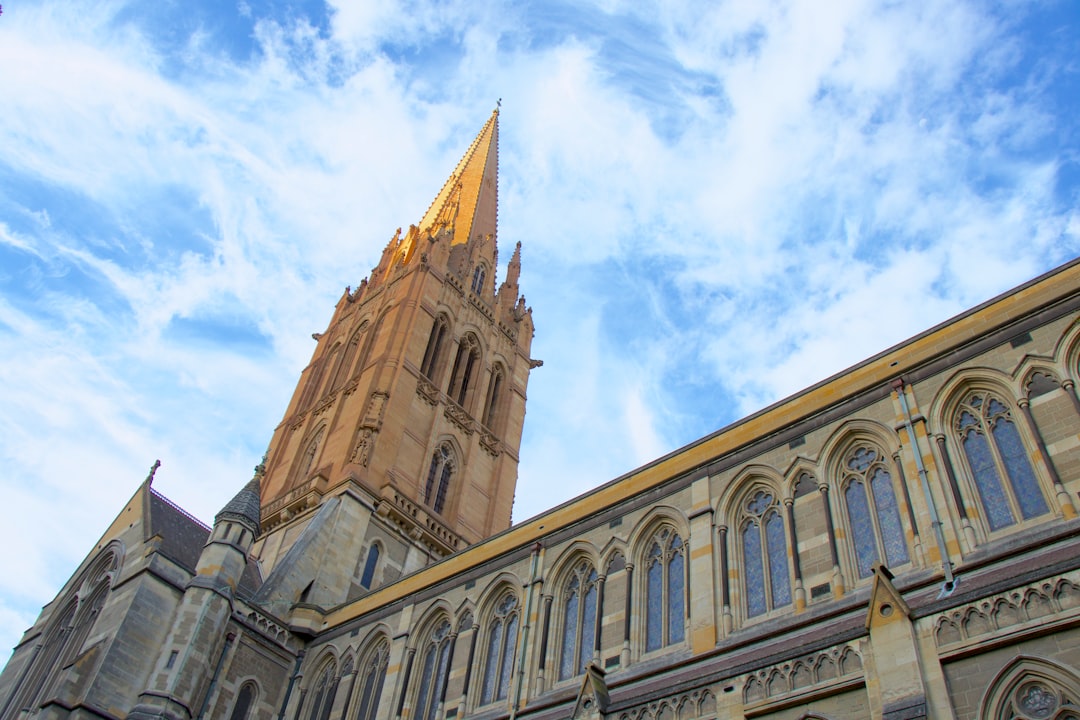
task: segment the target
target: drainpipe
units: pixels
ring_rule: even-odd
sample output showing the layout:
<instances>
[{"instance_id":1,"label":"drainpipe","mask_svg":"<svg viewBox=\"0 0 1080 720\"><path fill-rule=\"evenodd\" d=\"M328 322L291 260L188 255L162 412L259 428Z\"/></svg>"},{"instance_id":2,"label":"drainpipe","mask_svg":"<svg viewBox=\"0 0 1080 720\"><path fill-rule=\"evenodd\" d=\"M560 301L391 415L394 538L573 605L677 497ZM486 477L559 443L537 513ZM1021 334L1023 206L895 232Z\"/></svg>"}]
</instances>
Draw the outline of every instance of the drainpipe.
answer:
<instances>
[{"instance_id":1,"label":"drainpipe","mask_svg":"<svg viewBox=\"0 0 1080 720\"><path fill-rule=\"evenodd\" d=\"M235 639L236 635L230 632L226 635L225 642L205 696L197 718L201 720L205 717L211 698L218 682L221 671L227 654Z\"/></svg>"},{"instance_id":2,"label":"drainpipe","mask_svg":"<svg viewBox=\"0 0 1080 720\"><path fill-rule=\"evenodd\" d=\"M278 720L284 720L286 710L296 681L299 675L300 669L306 653L305 650L300 650L297 655L292 675L290 677L284 698L282 702L278 716Z\"/></svg>"},{"instance_id":3,"label":"drainpipe","mask_svg":"<svg viewBox=\"0 0 1080 720\"><path fill-rule=\"evenodd\" d=\"M533 597L534 593L533 587L536 583L538 563L542 547L541 542L535 542L533 549L529 586L526 598L526 603L518 663L518 681L515 689L514 700L510 713L510 720L514 720L516 718L525 677L525 667L526 651L528 640Z\"/></svg>"},{"instance_id":4,"label":"drainpipe","mask_svg":"<svg viewBox=\"0 0 1080 720\"><path fill-rule=\"evenodd\" d=\"M931 492L927 474L915 434L911 413L907 402L905 384L902 378L898 378L892 384L892 388L897 392L904 418L904 425L911 443L923 493L926 498L936 541L942 560L942 567L945 578L939 597L944 597L949 595L954 591L958 581L953 575L952 564L949 557L940 519L933 496Z\"/></svg>"}]
</instances>

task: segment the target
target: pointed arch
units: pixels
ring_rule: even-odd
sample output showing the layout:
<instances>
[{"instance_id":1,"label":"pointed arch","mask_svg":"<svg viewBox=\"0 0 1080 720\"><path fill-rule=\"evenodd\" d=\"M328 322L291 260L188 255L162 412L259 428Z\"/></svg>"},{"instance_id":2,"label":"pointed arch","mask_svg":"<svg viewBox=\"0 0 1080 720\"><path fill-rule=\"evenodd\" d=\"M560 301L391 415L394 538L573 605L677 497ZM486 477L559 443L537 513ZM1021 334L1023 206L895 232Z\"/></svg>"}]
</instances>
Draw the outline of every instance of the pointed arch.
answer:
<instances>
[{"instance_id":1,"label":"pointed arch","mask_svg":"<svg viewBox=\"0 0 1080 720\"><path fill-rule=\"evenodd\" d=\"M332 648L328 648L314 665L316 670L308 687L308 694L312 699L308 707L307 720L328 720L336 695L339 679L337 672L338 663L336 655Z\"/></svg>"},{"instance_id":2,"label":"pointed arch","mask_svg":"<svg viewBox=\"0 0 1080 720\"><path fill-rule=\"evenodd\" d=\"M363 561L363 570L360 576L360 585L364 588L370 590L373 586L376 574L379 568L381 559L383 552L383 543L379 540L373 540L369 545Z\"/></svg>"},{"instance_id":3,"label":"pointed arch","mask_svg":"<svg viewBox=\"0 0 1080 720\"><path fill-rule=\"evenodd\" d=\"M360 686L355 699L355 712L351 714L347 708L343 717L359 720L375 720L384 687L390 651L389 635L381 629L370 634L362 650L358 652L357 675L356 683Z\"/></svg>"},{"instance_id":4,"label":"pointed arch","mask_svg":"<svg viewBox=\"0 0 1080 720\"><path fill-rule=\"evenodd\" d=\"M521 601L515 585L504 581L496 581L489 589L488 596L482 604L482 614L481 625L484 641L481 645L482 658L479 664L483 670L479 679L479 707L504 700L508 697L516 655L519 629L521 625Z\"/></svg>"},{"instance_id":5,"label":"pointed arch","mask_svg":"<svg viewBox=\"0 0 1080 720\"><path fill-rule=\"evenodd\" d=\"M443 438L436 446L433 452L423 488L423 501L437 513L443 512L453 479L458 470L460 463L460 456L455 444L450 438Z\"/></svg>"},{"instance_id":6,"label":"pointed arch","mask_svg":"<svg viewBox=\"0 0 1080 720\"><path fill-rule=\"evenodd\" d=\"M250 679L243 682L238 691L228 720L247 720L256 704L259 696L259 687L257 681Z\"/></svg>"},{"instance_id":7,"label":"pointed arch","mask_svg":"<svg viewBox=\"0 0 1080 720\"><path fill-rule=\"evenodd\" d=\"M320 393L318 395L319 398L324 397L336 388L336 380L337 374L340 369L341 352L344 346L342 342L339 341L334 343L330 350L327 354L324 362L325 374L325 382Z\"/></svg>"},{"instance_id":8,"label":"pointed arch","mask_svg":"<svg viewBox=\"0 0 1080 720\"><path fill-rule=\"evenodd\" d=\"M788 557L789 531L781 505L781 483L774 473L755 472L751 474L741 473L733 493L728 496L727 512L724 516L734 531L729 540L735 547L732 554L741 565L742 612L747 619L762 616L792 603L791 565Z\"/></svg>"},{"instance_id":9,"label":"pointed arch","mask_svg":"<svg viewBox=\"0 0 1080 720\"><path fill-rule=\"evenodd\" d=\"M422 374L430 380L437 382L441 371L450 329L450 321L448 315L444 312L440 312L434 319L433 324L425 350L420 369Z\"/></svg>"},{"instance_id":10,"label":"pointed arch","mask_svg":"<svg viewBox=\"0 0 1080 720\"><path fill-rule=\"evenodd\" d=\"M469 410L475 390L476 379L482 364L482 346L476 334L468 330L459 341L452 372L447 390L447 394L450 398L464 409Z\"/></svg>"},{"instance_id":11,"label":"pointed arch","mask_svg":"<svg viewBox=\"0 0 1080 720\"><path fill-rule=\"evenodd\" d=\"M291 475L293 484L301 483L305 481L314 469L326 435L327 423L323 420L307 435L303 442L303 451L297 455Z\"/></svg>"},{"instance_id":12,"label":"pointed arch","mask_svg":"<svg viewBox=\"0 0 1080 720\"><path fill-rule=\"evenodd\" d=\"M1080 716L1080 676L1071 668L1042 658L1020 655L1004 666L990 683L980 703L979 717L988 720L1074 720Z\"/></svg>"},{"instance_id":13,"label":"pointed arch","mask_svg":"<svg viewBox=\"0 0 1080 720\"><path fill-rule=\"evenodd\" d=\"M915 527L908 527L913 516L909 507L909 496L897 474L892 455L899 446L899 439L894 432L875 423L864 421L854 421L844 425L830 438L823 464L829 484L836 489L834 500L847 541L844 555L850 568L849 577L870 578L875 566L883 563L893 569L911 562L912 552L908 537L917 533Z\"/></svg>"},{"instance_id":14,"label":"pointed arch","mask_svg":"<svg viewBox=\"0 0 1080 720\"><path fill-rule=\"evenodd\" d=\"M1032 461L1037 455L1037 442L1029 436L1029 430L1019 419L1011 378L992 369L969 369L956 374L946 383L932 407L933 425L941 431L940 439L953 463L963 497L968 497L979 510L977 516L987 537L1049 514L1054 495L1047 479L1042 477L1041 463Z\"/></svg>"},{"instance_id":15,"label":"pointed arch","mask_svg":"<svg viewBox=\"0 0 1080 720\"><path fill-rule=\"evenodd\" d=\"M418 671L413 682L414 711L412 715L416 720L436 720L438 706L442 702L449 676L453 641L457 634L453 630L452 617L442 603L436 603L420 626L419 642L415 649L418 665Z\"/></svg>"},{"instance_id":16,"label":"pointed arch","mask_svg":"<svg viewBox=\"0 0 1080 720\"><path fill-rule=\"evenodd\" d=\"M481 261L475 267L472 276L470 287L473 293L482 296L485 294L486 283L488 272L487 267L485 262Z\"/></svg>"},{"instance_id":17,"label":"pointed arch","mask_svg":"<svg viewBox=\"0 0 1080 720\"><path fill-rule=\"evenodd\" d=\"M370 323L365 319L353 333L345 345L345 349L336 369L332 386L333 390L339 389L359 371L359 364L363 362L363 357L358 358L360 346L364 343L367 330Z\"/></svg>"},{"instance_id":18,"label":"pointed arch","mask_svg":"<svg viewBox=\"0 0 1080 720\"><path fill-rule=\"evenodd\" d=\"M563 681L580 676L596 651L595 642L597 623L601 621L598 604L599 578L596 555L592 546L579 541L565 551L553 568L555 618L557 618L555 630L556 644L555 655L557 671L556 680Z\"/></svg>"},{"instance_id":19,"label":"pointed arch","mask_svg":"<svg viewBox=\"0 0 1080 720\"><path fill-rule=\"evenodd\" d=\"M492 365L489 375L482 421L483 425L496 434L500 434L503 414L504 398L506 394L505 389L507 374L505 367L501 362L496 362Z\"/></svg>"},{"instance_id":20,"label":"pointed arch","mask_svg":"<svg viewBox=\"0 0 1080 720\"><path fill-rule=\"evenodd\" d=\"M634 529L629 541L636 571L635 592L640 620L638 626L640 652L649 653L685 642L688 605L689 564L687 539L689 535L688 522L683 513L670 506L657 506L650 511Z\"/></svg>"}]
</instances>

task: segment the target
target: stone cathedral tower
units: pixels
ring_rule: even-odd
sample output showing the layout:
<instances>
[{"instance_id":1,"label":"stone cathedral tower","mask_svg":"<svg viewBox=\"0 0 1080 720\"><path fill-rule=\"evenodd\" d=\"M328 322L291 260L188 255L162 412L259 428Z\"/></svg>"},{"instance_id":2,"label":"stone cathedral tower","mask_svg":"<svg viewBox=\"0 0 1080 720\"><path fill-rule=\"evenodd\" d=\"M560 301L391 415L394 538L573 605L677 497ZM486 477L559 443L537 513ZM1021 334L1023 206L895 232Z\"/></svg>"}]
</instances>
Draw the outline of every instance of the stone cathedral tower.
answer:
<instances>
[{"instance_id":1,"label":"stone cathedral tower","mask_svg":"<svg viewBox=\"0 0 1080 720\"><path fill-rule=\"evenodd\" d=\"M393 234L378 264L357 289L346 288L325 331L314 335L317 345L269 447L262 484L262 532L253 550L267 579L258 599L283 614L295 601L328 608L510 527L529 370L538 364L529 357L533 328L531 311L519 293L520 243L515 249L501 284L496 288L498 113L496 108L417 226Z\"/></svg>"}]
</instances>

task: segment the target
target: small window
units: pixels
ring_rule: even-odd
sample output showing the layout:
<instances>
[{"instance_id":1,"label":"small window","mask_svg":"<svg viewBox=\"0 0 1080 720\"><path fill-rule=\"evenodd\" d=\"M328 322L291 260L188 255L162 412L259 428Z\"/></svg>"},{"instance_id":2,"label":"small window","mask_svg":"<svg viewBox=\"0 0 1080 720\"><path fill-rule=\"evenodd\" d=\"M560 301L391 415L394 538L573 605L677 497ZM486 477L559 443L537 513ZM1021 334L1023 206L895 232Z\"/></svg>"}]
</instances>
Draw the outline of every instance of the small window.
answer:
<instances>
[{"instance_id":1,"label":"small window","mask_svg":"<svg viewBox=\"0 0 1080 720\"><path fill-rule=\"evenodd\" d=\"M380 549L378 544L373 543L369 548L361 580L361 584L365 589L370 589L378 563L380 555Z\"/></svg>"},{"instance_id":2,"label":"small window","mask_svg":"<svg viewBox=\"0 0 1080 720\"><path fill-rule=\"evenodd\" d=\"M475 269L473 275L471 287L472 291L476 294L482 294L486 277L486 268L482 265L478 265Z\"/></svg>"},{"instance_id":3,"label":"small window","mask_svg":"<svg viewBox=\"0 0 1080 720\"><path fill-rule=\"evenodd\" d=\"M441 513L444 507L451 479L455 469L453 453L448 443L443 443L433 454L432 460L424 491L424 501L434 509L436 513Z\"/></svg>"},{"instance_id":4,"label":"small window","mask_svg":"<svg viewBox=\"0 0 1080 720\"><path fill-rule=\"evenodd\" d=\"M247 682L241 688L230 716L230 720L246 720L249 714L250 709L256 696L256 688L253 682Z\"/></svg>"}]
</instances>

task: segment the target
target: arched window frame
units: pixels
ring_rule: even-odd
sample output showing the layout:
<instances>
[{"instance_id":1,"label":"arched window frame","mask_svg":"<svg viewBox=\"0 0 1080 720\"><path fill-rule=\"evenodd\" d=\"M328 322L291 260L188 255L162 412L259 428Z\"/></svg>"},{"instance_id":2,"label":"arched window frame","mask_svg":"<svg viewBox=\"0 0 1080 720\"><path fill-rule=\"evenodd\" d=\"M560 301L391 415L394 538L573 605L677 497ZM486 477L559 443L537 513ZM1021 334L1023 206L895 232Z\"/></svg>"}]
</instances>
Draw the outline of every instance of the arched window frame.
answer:
<instances>
[{"instance_id":1,"label":"arched window frame","mask_svg":"<svg viewBox=\"0 0 1080 720\"><path fill-rule=\"evenodd\" d=\"M432 456L424 488L424 502L437 513L443 513L450 486L457 468L456 452L450 442L444 441L438 445Z\"/></svg>"},{"instance_id":2,"label":"arched window frame","mask_svg":"<svg viewBox=\"0 0 1080 720\"><path fill-rule=\"evenodd\" d=\"M499 599L494 606L485 631L484 656L482 664L483 670L480 679L479 707L507 699L512 681L512 674L516 658L521 612L519 599L513 591L508 589L499 595Z\"/></svg>"},{"instance_id":3,"label":"arched window frame","mask_svg":"<svg viewBox=\"0 0 1080 720\"><path fill-rule=\"evenodd\" d=\"M364 560L362 572L360 576L360 585L366 589L371 590L374 581L375 575L379 568L379 563L382 553L382 545L377 541L373 541L369 546Z\"/></svg>"},{"instance_id":4,"label":"arched window frame","mask_svg":"<svg viewBox=\"0 0 1080 720\"><path fill-rule=\"evenodd\" d=\"M900 502L903 493L897 491L897 480L889 462L889 457L876 441L860 438L846 444L834 471L838 474L839 500L847 526L851 561L855 577L868 578L872 576L874 566L882 564L894 569L910 562L912 557L907 536L912 529L906 526Z\"/></svg>"},{"instance_id":5,"label":"arched window frame","mask_svg":"<svg viewBox=\"0 0 1080 720\"><path fill-rule=\"evenodd\" d=\"M311 698L307 713L307 720L328 720L335 698L338 684L337 669L337 663L333 656L329 656L322 661L311 685L309 691Z\"/></svg>"},{"instance_id":6,"label":"arched window frame","mask_svg":"<svg viewBox=\"0 0 1080 720\"><path fill-rule=\"evenodd\" d=\"M420 370L422 374L430 380L437 382L437 376L441 367L442 356L449 330L449 322L445 315L440 315L435 318L425 351Z\"/></svg>"},{"instance_id":7,"label":"arched window frame","mask_svg":"<svg viewBox=\"0 0 1080 720\"><path fill-rule=\"evenodd\" d=\"M595 654L595 634L596 624L601 621L598 605L599 576L592 562L586 558L580 558L574 561L561 587L559 606L561 628L557 661L558 681L565 681L580 676Z\"/></svg>"},{"instance_id":8,"label":"arched window frame","mask_svg":"<svg viewBox=\"0 0 1080 720\"><path fill-rule=\"evenodd\" d=\"M482 295L484 291L486 278L487 278L487 269L485 263L479 263L474 270L471 283L471 288L472 292L478 295Z\"/></svg>"},{"instance_id":9,"label":"arched window frame","mask_svg":"<svg viewBox=\"0 0 1080 720\"><path fill-rule=\"evenodd\" d=\"M427 633L425 641L418 651L419 660L414 693L414 711L412 716L417 720L436 720L436 715L449 674L451 658L450 649L452 642L451 624L447 617L441 615L431 623L431 630Z\"/></svg>"},{"instance_id":10,"label":"arched window frame","mask_svg":"<svg viewBox=\"0 0 1080 720\"><path fill-rule=\"evenodd\" d=\"M242 683L237 692L229 720L247 720L253 713L253 709L258 701L259 693L259 687L256 681L248 679Z\"/></svg>"},{"instance_id":11,"label":"arched window frame","mask_svg":"<svg viewBox=\"0 0 1080 720\"><path fill-rule=\"evenodd\" d=\"M304 482L315 468L317 459L326 433L326 424L322 422L308 437L305 443L303 452L297 456L296 465L293 471L293 482Z\"/></svg>"},{"instance_id":12,"label":"arched window frame","mask_svg":"<svg viewBox=\"0 0 1080 720\"><path fill-rule=\"evenodd\" d=\"M325 360L324 365L327 371L325 374L325 383L318 398L321 398L329 394L336 386L336 380L337 374L340 369L340 361L343 344L340 341L335 343L328 353Z\"/></svg>"},{"instance_id":13,"label":"arched window frame","mask_svg":"<svg viewBox=\"0 0 1080 720\"><path fill-rule=\"evenodd\" d=\"M792 597L791 564L787 554L789 532L779 500L779 493L772 487L756 485L743 495L738 507L735 525L737 552L733 555L741 561L743 598L742 607L747 620L767 616L773 612L791 605Z\"/></svg>"},{"instance_id":14,"label":"arched window frame","mask_svg":"<svg viewBox=\"0 0 1080 720\"><path fill-rule=\"evenodd\" d=\"M686 637L688 568L686 543L675 527L665 523L656 528L648 537L641 562L643 589L641 596L644 606L643 648L646 654L672 645L684 642Z\"/></svg>"},{"instance_id":15,"label":"arched window frame","mask_svg":"<svg viewBox=\"0 0 1080 720\"><path fill-rule=\"evenodd\" d=\"M496 433L500 432L501 416L501 405L505 381L506 373L502 365L497 362L492 368L490 373L482 422L485 427Z\"/></svg>"},{"instance_id":16,"label":"arched window frame","mask_svg":"<svg viewBox=\"0 0 1080 720\"><path fill-rule=\"evenodd\" d=\"M336 369L332 389L336 391L342 387L345 383L359 371L359 367L353 368L354 362L358 363L358 357L360 346L364 340L364 336L368 328L368 323L366 319L361 325L350 337Z\"/></svg>"},{"instance_id":17,"label":"arched window frame","mask_svg":"<svg viewBox=\"0 0 1080 720\"><path fill-rule=\"evenodd\" d=\"M1045 518L1054 506L1037 463L1032 461L1036 446L1022 423L1018 421L1016 406L1010 397L999 389L977 385L963 388L949 416L950 438L956 449L954 463L958 465L971 490L986 532L991 535L1004 531L1010 531Z\"/></svg>"},{"instance_id":18,"label":"arched window frame","mask_svg":"<svg viewBox=\"0 0 1080 720\"><path fill-rule=\"evenodd\" d=\"M467 333L460 340L449 384L447 390L447 395L455 402L467 411L470 405L471 391L475 384L475 379L481 365L481 354L479 342L472 333Z\"/></svg>"},{"instance_id":19,"label":"arched window frame","mask_svg":"<svg viewBox=\"0 0 1080 720\"><path fill-rule=\"evenodd\" d=\"M389 656L389 644L385 638L380 638L374 642L364 656L363 662L358 666L360 675L358 681L360 686L359 693L356 699L357 706L355 720L375 720L384 686ZM349 717L347 711L344 717Z\"/></svg>"},{"instance_id":20,"label":"arched window frame","mask_svg":"<svg viewBox=\"0 0 1080 720\"><path fill-rule=\"evenodd\" d=\"M1080 716L1080 679L1072 670L1047 660L1022 655L1015 658L1001 669L989 684L980 704L978 717L988 720L1074 720Z\"/></svg>"}]
</instances>

